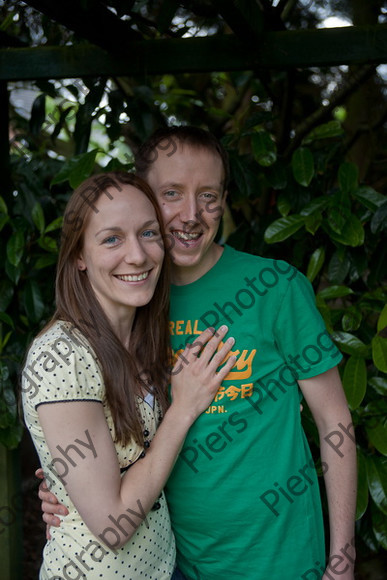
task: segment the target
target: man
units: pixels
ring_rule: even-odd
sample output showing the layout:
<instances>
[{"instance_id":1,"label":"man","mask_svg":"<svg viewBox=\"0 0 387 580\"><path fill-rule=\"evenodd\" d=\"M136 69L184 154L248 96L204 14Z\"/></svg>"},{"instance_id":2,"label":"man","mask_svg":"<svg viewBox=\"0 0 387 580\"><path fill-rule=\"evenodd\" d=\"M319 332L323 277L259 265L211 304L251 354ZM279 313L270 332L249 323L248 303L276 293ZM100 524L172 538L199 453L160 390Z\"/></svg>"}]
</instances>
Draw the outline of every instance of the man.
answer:
<instances>
[{"instance_id":1,"label":"man","mask_svg":"<svg viewBox=\"0 0 387 580\"><path fill-rule=\"evenodd\" d=\"M166 489L178 551L178 566L189 580L220 580L226 578L256 580L332 579L354 580L354 518L356 495L356 453L351 419L337 370L340 355L329 338L316 307L309 282L289 264L245 254L214 242L226 201L228 173L227 157L221 145L207 132L190 127L174 127L157 133L139 150L136 163L138 173L147 180L155 192L163 214L173 263L173 283L171 293L171 332L172 346L177 357L189 342L209 326L217 327L226 322L236 340L237 364L227 376L208 410L201 415L190 430ZM299 406L302 393L309 406L319 430L322 464L328 501L330 533L330 559L325 563L322 515L316 471L301 425Z\"/></svg>"}]
</instances>

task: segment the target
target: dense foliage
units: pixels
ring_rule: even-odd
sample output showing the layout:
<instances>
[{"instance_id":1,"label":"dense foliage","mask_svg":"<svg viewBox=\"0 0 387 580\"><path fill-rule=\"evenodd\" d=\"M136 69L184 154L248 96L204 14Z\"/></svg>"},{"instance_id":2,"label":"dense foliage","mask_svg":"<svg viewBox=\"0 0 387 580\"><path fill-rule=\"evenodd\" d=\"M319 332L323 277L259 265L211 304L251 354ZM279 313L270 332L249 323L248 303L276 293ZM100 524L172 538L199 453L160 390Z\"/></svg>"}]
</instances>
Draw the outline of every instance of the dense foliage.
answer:
<instances>
[{"instance_id":1,"label":"dense foliage","mask_svg":"<svg viewBox=\"0 0 387 580\"><path fill-rule=\"evenodd\" d=\"M53 282L62 212L71 189L96 169L131 168L133 150L159 125L187 122L209 128L223 141L230 155L232 177L221 239L239 249L257 254L285 259L304 272L314 285L319 309L344 357L340 370L356 432L358 450L359 482L357 531L361 550L374 552L387 547L387 376L387 311L386 302L387 256L386 137L382 130L385 119L386 96L380 74L371 66L350 70L344 67L324 71L310 70L179 75L147 79L91 79L10 84L11 107L10 130L11 140L10 173L12 186L0 196L0 228L2 239L0 254L0 442L12 449L20 443L22 427L17 414L16 383L26 347L54 310ZM33 29L36 37L68 41L69 36L25 7L24 12L15 4L8 26L28 43ZM219 28L224 25L212 15L190 21L183 10L175 29ZM318 437L307 408L302 415L314 452L318 451ZM315 22L316 13L304 9L291 15L296 24ZM26 88L35 91L31 110L24 114L17 100L27 99ZM356 2L335 2L348 14ZM151 18L153 3L139 2L139 13L147 7ZM359 110L368 114L359 119ZM33 21L36 29L26 26Z\"/></svg>"}]
</instances>

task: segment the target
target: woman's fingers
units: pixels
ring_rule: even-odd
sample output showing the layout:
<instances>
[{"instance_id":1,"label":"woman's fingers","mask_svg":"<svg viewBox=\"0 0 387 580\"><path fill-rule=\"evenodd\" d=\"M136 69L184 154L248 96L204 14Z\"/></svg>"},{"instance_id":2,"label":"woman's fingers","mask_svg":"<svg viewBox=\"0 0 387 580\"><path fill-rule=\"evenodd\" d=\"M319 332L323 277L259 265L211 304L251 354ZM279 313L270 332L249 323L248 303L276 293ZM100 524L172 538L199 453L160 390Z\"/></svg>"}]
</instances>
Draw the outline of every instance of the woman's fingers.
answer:
<instances>
[{"instance_id":1,"label":"woman's fingers","mask_svg":"<svg viewBox=\"0 0 387 580\"><path fill-rule=\"evenodd\" d=\"M183 360L185 359L187 363L198 358L202 354L203 350L208 344L216 335L215 329L211 327L203 331L197 339L191 344L187 344L182 356Z\"/></svg>"},{"instance_id":2,"label":"woman's fingers","mask_svg":"<svg viewBox=\"0 0 387 580\"><path fill-rule=\"evenodd\" d=\"M211 328L206 329L192 344L188 344L183 352L179 354L178 359L172 372L172 376L178 375L181 371L188 370L196 376L206 377L206 380L214 380L219 384L235 364L236 360L236 356L230 356L230 352L235 343L235 339L232 336L225 340L225 336L229 330L226 325L222 325L218 330ZM221 369L217 373L217 369L223 365Z\"/></svg>"},{"instance_id":3,"label":"woman's fingers","mask_svg":"<svg viewBox=\"0 0 387 580\"><path fill-rule=\"evenodd\" d=\"M228 331L228 327L225 324L215 331L212 327L207 329L191 344L188 344L180 358L188 364L192 361L194 361L200 357L200 362L203 364L208 364L216 352ZM234 338L230 338L226 341L226 345L223 350L225 356L235 342Z\"/></svg>"},{"instance_id":4,"label":"woman's fingers","mask_svg":"<svg viewBox=\"0 0 387 580\"><path fill-rule=\"evenodd\" d=\"M235 345L235 340L233 337L229 337L222 344L221 339L213 343L213 345L208 344L208 351L211 355L210 359L208 363L216 368L220 366L226 358L234 345ZM210 348L215 349L215 354L212 354Z\"/></svg>"},{"instance_id":5,"label":"woman's fingers","mask_svg":"<svg viewBox=\"0 0 387 580\"><path fill-rule=\"evenodd\" d=\"M237 358L234 354L227 359L227 360L223 367L216 373L217 378L219 381L219 383L221 383L235 365Z\"/></svg>"},{"instance_id":6,"label":"woman's fingers","mask_svg":"<svg viewBox=\"0 0 387 580\"><path fill-rule=\"evenodd\" d=\"M218 349L228 331L228 326L223 325L215 332L213 336L205 345L200 355L201 361L206 364L218 362L216 366L219 366L228 352L235 343L235 339L231 337L226 340L222 347L223 348Z\"/></svg>"}]
</instances>

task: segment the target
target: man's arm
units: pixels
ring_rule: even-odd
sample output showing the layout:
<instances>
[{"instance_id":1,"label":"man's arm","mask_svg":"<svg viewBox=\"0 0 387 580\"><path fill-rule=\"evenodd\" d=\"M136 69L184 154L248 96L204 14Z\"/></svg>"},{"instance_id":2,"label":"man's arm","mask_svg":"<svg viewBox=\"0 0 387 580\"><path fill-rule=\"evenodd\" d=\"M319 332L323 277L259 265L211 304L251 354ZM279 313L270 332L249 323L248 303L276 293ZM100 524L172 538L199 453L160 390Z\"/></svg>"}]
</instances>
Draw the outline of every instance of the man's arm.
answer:
<instances>
[{"instance_id":1,"label":"man's arm","mask_svg":"<svg viewBox=\"0 0 387 580\"><path fill-rule=\"evenodd\" d=\"M324 467L324 478L328 502L330 534L330 557L323 580L333 579L339 573L341 580L353 580L354 576L355 549L354 544L354 526L356 506L357 480L356 448L353 425L338 371L336 367L315 377L298 381L305 399L309 406L317 426L320 439L321 457Z\"/></svg>"}]
</instances>

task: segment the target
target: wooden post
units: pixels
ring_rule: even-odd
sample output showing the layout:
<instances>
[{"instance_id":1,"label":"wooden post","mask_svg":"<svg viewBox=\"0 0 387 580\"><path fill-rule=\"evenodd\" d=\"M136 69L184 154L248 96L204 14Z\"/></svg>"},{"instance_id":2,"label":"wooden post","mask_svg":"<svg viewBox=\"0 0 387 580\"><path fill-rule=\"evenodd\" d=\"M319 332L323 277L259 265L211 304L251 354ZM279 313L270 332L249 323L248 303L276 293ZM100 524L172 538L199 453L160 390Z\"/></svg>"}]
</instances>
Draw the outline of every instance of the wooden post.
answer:
<instances>
[{"instance_id":1,"label":"wooden post","mask_svg":"<svg viewBox=\"0 0 387 580\"><path fill-rule=\"evenodd\" d=\"M0 443L0 576L2 580L22 580L22 500L19 455L19 450L9 450ZM7 86L6 82L0 80L0 158L1 194L8 204L11 198L11 182L9 156L9 104Z\"/></svg>"},{"instance_id":2,"label":"wooden post","mask_svg":"<svg viewBox=\"0 0 387 580\"><path fill-rule=\"evenodd\" d=\"M10 199L11 189L10 164L9 156L10 158L9 145L9 99L7 87L7 82L0 80L0 158L1 194L5 199L7 203Z\"/></svg>"},{"instance_id":3,"label":"wooden post","mask_svg":"<svg viewBox=\"0 0 387 580\"><path fill-rule=\"evenodd\" d=\"M9 451L0 443L0 576L2 580L22 580L22 497L20 479L20 473L19 454L18 450Z\"/></svg>"}]
</instances>

